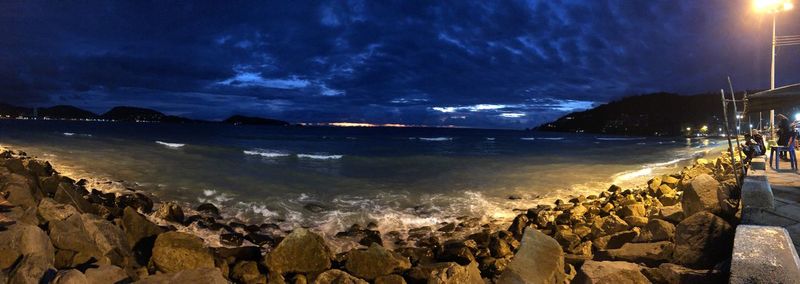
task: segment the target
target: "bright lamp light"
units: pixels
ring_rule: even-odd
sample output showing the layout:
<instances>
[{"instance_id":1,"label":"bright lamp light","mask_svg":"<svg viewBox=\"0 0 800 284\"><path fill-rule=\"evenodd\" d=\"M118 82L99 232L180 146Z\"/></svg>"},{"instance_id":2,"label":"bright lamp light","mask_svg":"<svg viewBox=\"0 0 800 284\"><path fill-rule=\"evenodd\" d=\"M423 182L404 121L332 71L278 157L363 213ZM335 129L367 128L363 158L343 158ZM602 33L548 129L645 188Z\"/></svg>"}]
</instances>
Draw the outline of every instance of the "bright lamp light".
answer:
<instances>
[{"instance_id":1,"label":"bright lamp light","mask_svg":"<svg viewBox=\"0 0 800 284\"><path fill-rule=\"evenodd\" d=\"M794 6L791 0L754 0L753 4L755 11L759 12L774 13L778 12L791 10Z\"/></svg>"},{"instance_id":2,"label":"bright lamp light","mask_svg":"<svg viewBox=\"0 0 800 284\"><path fill-rule=\"evenodd\" d=\"M795 119L795 121L800 121L800 113L796 113L794 117Z\"/></svg>"}]
</instances>

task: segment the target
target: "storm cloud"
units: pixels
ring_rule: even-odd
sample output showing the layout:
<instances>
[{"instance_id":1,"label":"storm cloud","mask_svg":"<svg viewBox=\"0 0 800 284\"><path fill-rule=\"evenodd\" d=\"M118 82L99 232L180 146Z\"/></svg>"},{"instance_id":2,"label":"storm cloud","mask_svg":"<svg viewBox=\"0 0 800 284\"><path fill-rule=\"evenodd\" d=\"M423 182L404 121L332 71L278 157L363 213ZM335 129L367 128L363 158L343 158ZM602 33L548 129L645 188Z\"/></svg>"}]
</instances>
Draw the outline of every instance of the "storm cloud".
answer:
<instances>
[{"instance_id":1,"label":"storm cloud","mask_svg":"<svg viewBox=\"0 0 800 284\"><path fill-rule=\"evenodd\" d=\"M101 113L114 105L150 106L167 113L205 119L219 119L236 113L271 117L297 122L331 122L335 121L514 128L530 127L575 110L583 109L629 95L659 91L690 94L721 89L730 74L737 89L763 89L769 86L771 16L752 13L750 1L279 1L7 1L0 4L0 101L29 106L71 104ZM800 80L800 47L783 47L778 52L778 86ZM779 34L800 34L798 17L789 13L779 16Z\"/></svg>"}]
</instances>

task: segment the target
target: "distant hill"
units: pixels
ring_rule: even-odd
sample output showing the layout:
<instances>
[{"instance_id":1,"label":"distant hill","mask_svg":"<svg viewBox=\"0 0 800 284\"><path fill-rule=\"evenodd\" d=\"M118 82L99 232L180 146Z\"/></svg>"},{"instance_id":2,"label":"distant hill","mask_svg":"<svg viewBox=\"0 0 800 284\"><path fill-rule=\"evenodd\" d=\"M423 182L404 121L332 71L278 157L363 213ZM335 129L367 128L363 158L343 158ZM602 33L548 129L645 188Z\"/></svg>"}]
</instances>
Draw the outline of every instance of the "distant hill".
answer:
<instances>
[{"instance_id":1,"label":"distant hill","mask_svg":"<svg viewBox=\"0 0 800 284\"><path fill-rule=\"evenodd\" d=\"M47 108L42 108L38 109L38 115L41 117L49 117L65 119L90 119L97 118L98 115L89 111L78 108L73 106L63 105L60 105Z\"/></svg>"},{"instance_id":2,"label":"distant hill","mask_svg":"<svg viewBox=\"0 0 800 284\"><path fill-rule=\"evenodd\" d=\"M225 123L237 125L261 125L282 126L286 126L290 125L288 122L279 120L271 119L256 117L251 117L239 115L234 115L223 121Z\"/></svg>"},{"instance_id":3,"label":"distant hill","mask_svg":"<svg viewBox=\"0 0 800 284\"><path fill-rule=\"evenodd\" d=\"M14 106L9 104L1 103L0 104L0 115L6 115L14 117L19 116L28 116L32 114L32 109L28 108Z\"/></svg>"},{"instance_id":4,"label":"distant hill","mask_svg":"<svg viewBox=\"0 0 800 284\"><path fill-rule=\"evenodd\" d=\"M155 121L153 122L161 121L166 115L160 112L150 109L134 107L118 106L120 107L115 107L110 110L102 115L101 117L105 119L119 121Z\"/></svg>"},{"instance_id":5,"label":"distant hill","mask_svg":"<svg viewBox=\"0 0 800 284\"><path fill-rule=\"evenodd\" d=\"M687 96L669 93L654 93L629 97L608 103L589 110L571 113L560 118L555 121L543 124L535 129L544 131L583 132L622 135L653 136L678 136L686 134L685 129L689 127L697 130L706 125L709 133L717 133L719 128L723 126L724 120L720 98L720 94L709 93ZM732 116L732 108L728 113Z\"/></svg>"}]
</instances>

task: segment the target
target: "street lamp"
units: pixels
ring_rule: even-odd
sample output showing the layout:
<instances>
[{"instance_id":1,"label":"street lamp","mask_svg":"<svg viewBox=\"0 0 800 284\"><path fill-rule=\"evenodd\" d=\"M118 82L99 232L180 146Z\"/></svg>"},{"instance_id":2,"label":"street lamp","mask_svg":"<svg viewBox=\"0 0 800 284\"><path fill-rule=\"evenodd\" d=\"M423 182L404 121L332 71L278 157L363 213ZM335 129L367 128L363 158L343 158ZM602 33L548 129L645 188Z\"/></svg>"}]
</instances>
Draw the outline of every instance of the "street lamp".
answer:
<instances>
[{"instance_id":1,"label":"street lamp","mask_svg":"<svg viewBox=\"0 0 800 284\"><path fill-rule=\"evenodd\" d=\"M777 37L776 32L776 22L778 13L788 11L794 9L794 4L789 0L755 0L753 3L755 11L761 13L765 13L772 14L773 20L771 55L771 69L770 90L775 89L775 68L776 46L781 45L791 45L800 44L798 41L800 37L792 36ZM775 118L774 110L770 110L770 124L771 132L774 136L774 116Z\"/></svg>"}]
</instances>

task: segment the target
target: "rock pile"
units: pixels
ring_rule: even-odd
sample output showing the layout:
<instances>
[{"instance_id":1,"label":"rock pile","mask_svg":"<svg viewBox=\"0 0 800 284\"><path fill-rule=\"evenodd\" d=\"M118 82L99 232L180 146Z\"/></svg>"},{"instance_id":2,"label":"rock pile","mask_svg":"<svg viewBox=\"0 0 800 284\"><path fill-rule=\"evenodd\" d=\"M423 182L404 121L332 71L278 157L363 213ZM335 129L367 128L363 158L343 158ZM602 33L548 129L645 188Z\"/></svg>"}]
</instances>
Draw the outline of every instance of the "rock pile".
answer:
<instances>
[{"instance_id":1,"label":"rock pile","mask_svg":"<svg viewBox=\"0 0 800 284\"><path fill-rule=\"evenodd\" d=\"M24 153L0 149L0 282L19 283L109 283L127 282L148 283L457 283L608 283L682 283L686 281L713 282L726 278L726 262L730 257L738 203L731 159L725 155L713 161L701 160L677 174L654 177L644 188L626 189L614 186L596 195L577 197L530 209L516 217L506 231L465 217L457 223L381 234L374 224L363 227L356 225L336 236L354 238L360 247L336 254L322 236L300 227L285 235L275 224L250 225L233 222L220 224L220 210L211 204L203 204L195 210L186 210L176 203L155 204L141 191L111 194L85 188L87 183L61 176L49 163L27 157ZM183 226L192 226L219 233L220 247L210 247L208 241L176 229ZM465 231L469 228L477 228L476 232L456 238L453 233Z\"/></svg>"}]
</instances>

